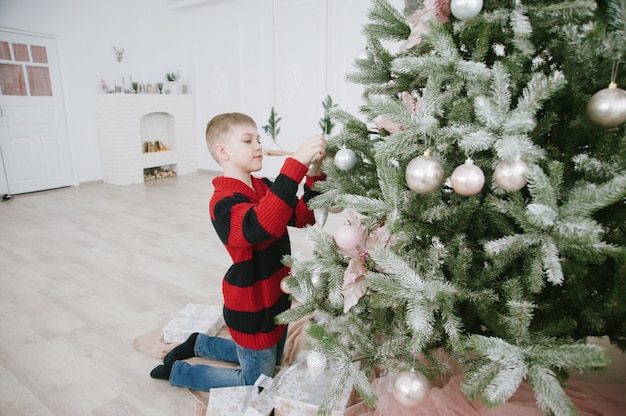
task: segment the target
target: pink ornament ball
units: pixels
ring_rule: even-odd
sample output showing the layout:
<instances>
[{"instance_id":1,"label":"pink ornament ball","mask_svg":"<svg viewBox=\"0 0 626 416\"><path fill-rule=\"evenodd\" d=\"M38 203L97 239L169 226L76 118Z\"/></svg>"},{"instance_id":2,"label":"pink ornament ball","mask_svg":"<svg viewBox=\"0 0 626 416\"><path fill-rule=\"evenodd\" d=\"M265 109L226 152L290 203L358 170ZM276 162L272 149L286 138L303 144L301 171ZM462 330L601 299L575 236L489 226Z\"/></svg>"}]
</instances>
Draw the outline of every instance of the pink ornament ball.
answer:
<instances>
[{"instance_id":1,"label":"pink ornament ball","mask_svg":"<svg viewBox=\"0 0 626 416\"><path fill-rule=\"evenodd\" d=\"M514 192L520 190L527 184L527 180L525 176L528 166L521 160L506 160L500 162L496 167L494 174L494 180L502 190Z\"/></svg>"},{"instance_id":2,"label":"pink ornament ball","mask_svg":"<svg viewBox=\"0 0 626 416\"><path fill-rule=\"evenodd\" d=\"M359 230L357 227L353 226L347 220L346 223L338 228L335 233L334 238L337 246L343 249L348 250L352 249L358 246L361 238Z\"/></svg>"},{"instance_id":3,"label":"pink ornament ball","mask_svg":"<svg viewBox=\"0 0 626 416\"><path fill-rule=\"evenodd\" d=\"M478 166L474 165L471 159L468 159L464 164L457 167L453 172L450 178L453 190L458 194L464 196L471 196L480 192L484 186L485 178L483 171Z\"/></svg>"},{"instance_id":4,"label":"pink ornament ball","mask_svg":"<svg viewBox=\"0 0 626 416\"><path fill-rule=\"evenodd\" d=\"M406 371L398 374L394 379L392 392L394 397L399 404L405 407L411 408L419 405L428 397L430 390L430 384L427 378L422 374L416 371L406 372Z\"/></svg>"}]
</instances>

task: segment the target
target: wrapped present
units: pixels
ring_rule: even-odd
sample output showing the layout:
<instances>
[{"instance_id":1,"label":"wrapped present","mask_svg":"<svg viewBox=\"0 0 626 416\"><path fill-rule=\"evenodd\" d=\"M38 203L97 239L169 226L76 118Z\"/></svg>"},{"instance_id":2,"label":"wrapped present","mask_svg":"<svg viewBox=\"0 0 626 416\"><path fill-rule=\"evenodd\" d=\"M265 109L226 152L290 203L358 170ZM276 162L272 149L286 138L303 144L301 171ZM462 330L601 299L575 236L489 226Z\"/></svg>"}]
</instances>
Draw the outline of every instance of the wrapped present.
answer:
<instances>
[{"instance_id":1,"label":"wrapped present","mask_svg":"<svg viewBox=\"0 0 626 416\"><path fill-rule=\"evenodd\" d=\"M234 387L214 388L210 390L208 406L205 416L268 416L272 414L273 406L273 400L267 389L259 393L259 387L262 383L264 379L272 380L262 374L253 386L240 386Z\"/></svg>"},{"instance_id":2,"label":"wrapped present","mask_svg":"<svg viewBox=\"0 0 626 416\"><path fill-rule=\"evenodd\" d=\"M325 368L318 377L312 376L303 357L309 351L303 351L295 361L293 365L280 371L274 379L277 387L274 396L274 416L316 416L321 402L334 374L333 369ZM353 397L353 384L348 383L334 405L331 416L343 416Z\"/></svg>"},{"instance_id":3,"label":"wrapped present","mask_svg":"<svg viewBox=\"0 0 626 416\"><path fill-rule=\"evenodd\" d=\"M163 337L165 343L182 343L194 332L204 333L213 336L217 335L220 330L224 325L223 310L222 306L188 303L174 318L173 317L163 329Z\"/></svg>"}]
</instances>

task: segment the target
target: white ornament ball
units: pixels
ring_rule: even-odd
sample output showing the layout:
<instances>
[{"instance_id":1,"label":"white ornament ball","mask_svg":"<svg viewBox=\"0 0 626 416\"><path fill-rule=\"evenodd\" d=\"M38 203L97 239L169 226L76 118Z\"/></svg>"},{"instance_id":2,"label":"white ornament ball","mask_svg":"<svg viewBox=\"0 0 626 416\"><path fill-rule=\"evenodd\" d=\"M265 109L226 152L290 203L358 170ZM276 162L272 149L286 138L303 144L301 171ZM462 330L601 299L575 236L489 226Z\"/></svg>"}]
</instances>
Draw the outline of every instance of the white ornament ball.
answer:
<instances>
[{"instance_id":1,"label":"white ornament ball","mask_svg":"<svg viewBox=\"0 0 626 416\"><path fill-rule=\"evenodd\" d=\"M320 350L316 348L315 350L310 352L307 356L307 366L309 372L313 378L317 378L323 373L326 368L327 361L325 356Z\"/></svg>"},{"instance_id":2,"label":"white ornament ball","mask_svg":"<svg viewBox=\"0 0 626 416\"><path fill-rule=\"evenodd\" d=\"M430 391L430 384L427 378L421 373L414 371L408 372L400 372L395 378L393 382L392 392L394 397L399 404L405 407L414 407L422 403L427 397Z\"/></svg>"},{"instance_id":3,"label":"white ornament ball","mask_svg":"<svg viewBox=\"0 0 626 416\"><path fill-rule=\"evenodd\" d=\"M587 114L590 120L598 126L608 128L615 127L626 121L626 91L616 87L616 83L612 83L609 87L601 90L597 92L592 96L587 105Z\"/></svg>"},{"instance_id":4,"label":"white ornament ball","mask_svg":"<svg viewBox=\"0 0 626 416\"><path fill-rule=\"evenodd\" d=\"M311 279L311 284L316 288L322 288L324 284L324 280L319 270L315 270L312 272Z\"/></svg>"},{"instance_id":5,"label":"white ornament ball","mask_svg":"<svg viewBox=\"0 0 626 416\"><path fill-rule=\"evenodd\" d=\"M468 20L473 18L479 14L483 6L483 0L451 0L450 5L450 10L453 16L460 20Z\"/></svg>"},{"instance_id":6,"label":"white ornament ball","mask_svg":"<svg viewBox=\"0 0 626 416\"><path fill-rule=\"evenodd\" d=\"M496 167L494 174L494 180L501 189L514 192L523 188L527 183L526 174L528 167L525 162L518 160L514 160L512 161L501 161Z\"/></svg>"},{"instance_id":7,"label":"white ornament ball","mask_svg":"<svg viewBox=\"0 0 626 416\"><path fill-rule=\"evenodd\" d=\"M292 292L287 283L287 279L291 276L285 276L280 282L280 287L283 292L287 294L291 294Z\"/></svg>"},{"instance_id":8,"label":"white ornament ball","mask_svg":"<svg viewBox=\"0 0 626 416\"><path fill-rule=\"evenodd\" d=\"M374 60L374 55L369 49L365 48L360 50L356 53L356 54L354 58L355 62L373 62Z\"/></svg>"},{"instance_id":9,"label":"white ornament ball","mask_svg":"<svg viewBox=\"0 0 626 416\"><path fill-rule=\"evenodd\" d=\"M338 228L333 236L338 247L347 250L357 247L360 242L361 237L359 229L351 224L348 220L346 223Z\"/></svg>"},{"instance_id":10,"label":"white ornament ball","mask_svg":"<svg viewBox=\"0 0 626 416\"><path fill-rule=\"evenodd\" d=\"M438 160L430 156L423 155L415 158L407 165L405 172L405 177L408 187L413 191L419 194L425 194L432 193L440 187L444 180L445 173L442 165Z\"/></svg>"},{"instance_id":11,"label":"white ornament ball","mask_svg":"<svg viewBox=\"0 0 626 416\"><path fill-rule=\"evenodd\" d=\"M357 159L356 154L351 149L341 148L335 155L334 162L337 168L341 170L347 171L351 169L356 165Z\"/></svg>"},{"instance_id":12,"label":"white ornament ball","mask_svg":"<svg viewBox=\"0 0 626 416\"><path fill-rule=\"evenodd\" d=\"M457 167L453 172L450 179L453 190L458 194L464 196L471 196L480 192L484 186L485 178L483 171L479 167L475 165L471 159L468 159L464 164Z\"/></svg>"}]
</instances>

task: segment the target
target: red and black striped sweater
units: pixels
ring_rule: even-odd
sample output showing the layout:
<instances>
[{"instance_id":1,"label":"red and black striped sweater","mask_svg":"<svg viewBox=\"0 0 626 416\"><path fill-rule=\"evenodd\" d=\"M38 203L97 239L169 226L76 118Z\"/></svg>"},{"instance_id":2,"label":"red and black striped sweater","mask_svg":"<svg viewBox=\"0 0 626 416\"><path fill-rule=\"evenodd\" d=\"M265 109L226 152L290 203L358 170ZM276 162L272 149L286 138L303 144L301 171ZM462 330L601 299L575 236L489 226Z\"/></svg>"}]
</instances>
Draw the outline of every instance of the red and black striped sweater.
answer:
<instances>
[{"instance_id":1,"label":"red and black striped sweater","mask_svg":"<svg viewBox=\"0 0 626 416\"><path fill-rule=\"evenodd\" d=\"M314 222L313 212L306 206L307 201L316 194L311 188L314 181L324 177L306 178L303 195L298 199L297 194L299 184L306 174L308 168L293 158L287 158L279 174L273 182L265 178L252 177L253 189L237 179L222 177L214 177L213 184L215 189L209 205L211 220L220 239L230 255L233 263L223 278L224 318L233 340L243 347L256 350L272 347L281 339L285 330L285 325L276 325L274 317L290 307L289 297L280 288L280 282L289 272L289 268L281 263L282 257L291 253L287 226L303 227Z\"/></svg>"}]
</instances>

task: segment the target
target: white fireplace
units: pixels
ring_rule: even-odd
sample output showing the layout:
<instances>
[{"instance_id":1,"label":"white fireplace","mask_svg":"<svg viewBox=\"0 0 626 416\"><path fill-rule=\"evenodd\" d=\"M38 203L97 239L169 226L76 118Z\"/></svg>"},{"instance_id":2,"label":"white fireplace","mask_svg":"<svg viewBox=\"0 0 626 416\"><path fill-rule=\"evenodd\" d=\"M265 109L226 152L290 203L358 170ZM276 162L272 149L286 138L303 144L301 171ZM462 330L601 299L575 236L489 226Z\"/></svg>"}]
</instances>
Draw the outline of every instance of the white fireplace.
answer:
<instances>
[{"instance_id":1,"label":"white fireplace","mask_svg":"<svg viewBox=\"0 0 626 416\"><path fill-rule=\"evenodd\" d=\"M195 125L195 111L193 95L125 94L107 94L96 96L96 130L100 150L103 182L111 184L122 185L144 182L144 172L158 168L166 168L173 171L179 176L197 171L197 163ZM166 150L158 151L147 151L146 143L157 143L164 145Z\"/></svg>"}]
</instances>

